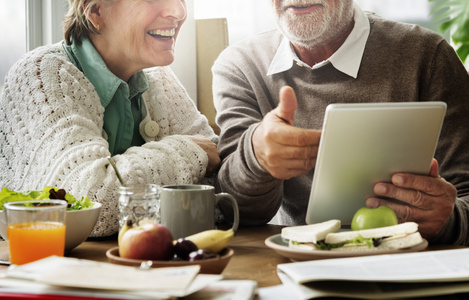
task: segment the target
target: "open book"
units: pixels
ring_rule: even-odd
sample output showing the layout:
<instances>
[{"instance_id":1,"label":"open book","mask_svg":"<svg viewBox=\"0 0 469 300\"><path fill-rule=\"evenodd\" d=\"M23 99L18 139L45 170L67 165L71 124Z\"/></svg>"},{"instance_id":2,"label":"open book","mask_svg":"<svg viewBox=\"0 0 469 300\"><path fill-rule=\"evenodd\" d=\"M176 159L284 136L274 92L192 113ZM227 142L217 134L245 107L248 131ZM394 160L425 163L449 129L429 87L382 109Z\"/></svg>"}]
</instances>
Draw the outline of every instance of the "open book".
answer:
<instances>
[{"instance_id":1,"label":"open book","mask_svg":"<svg viewBox=\"0 0 469 300\"><path fill-rule=\"evenodd\" d=\"M369 299L383 299L420 297L469 292L469 248L453 250L429 251L412 253L333 259L301 262L277 265L278 275L282 282L293 290L301 300L329 296Z\"/></svg>"}]
</instances>

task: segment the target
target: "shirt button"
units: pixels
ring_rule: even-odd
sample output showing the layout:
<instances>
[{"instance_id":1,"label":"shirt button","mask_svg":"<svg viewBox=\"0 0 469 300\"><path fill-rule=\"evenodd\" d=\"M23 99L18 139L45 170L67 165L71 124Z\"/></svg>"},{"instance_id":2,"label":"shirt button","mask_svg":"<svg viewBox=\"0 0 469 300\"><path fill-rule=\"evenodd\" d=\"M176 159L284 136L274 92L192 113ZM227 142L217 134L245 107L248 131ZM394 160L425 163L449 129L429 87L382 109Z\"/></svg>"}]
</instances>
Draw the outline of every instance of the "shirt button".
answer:
<instances>
[{"instance_id":1,"label":"shirt button","mask_svg":"<svg viewBox=\"0 0 469 300\"><path fill-rule=\"evenodd\" d=\"M144 131L146 135L152 138L157 136L159 132L159 126L157 122L153 121L149 121L145 124L144 129Z\"/></svg>"}]
</instances>

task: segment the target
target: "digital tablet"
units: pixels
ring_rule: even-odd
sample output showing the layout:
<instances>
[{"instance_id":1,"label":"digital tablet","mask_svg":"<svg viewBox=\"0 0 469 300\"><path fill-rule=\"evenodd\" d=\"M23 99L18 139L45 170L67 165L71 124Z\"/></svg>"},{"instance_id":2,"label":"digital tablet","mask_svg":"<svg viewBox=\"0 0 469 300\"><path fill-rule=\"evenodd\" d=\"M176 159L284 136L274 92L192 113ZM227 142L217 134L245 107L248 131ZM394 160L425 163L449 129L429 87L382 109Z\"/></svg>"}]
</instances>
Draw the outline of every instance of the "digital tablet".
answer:
<instances>
[{"instance_id":1,"label":"digital tablet","mask_svg":"<svg viewBox=\"0 0 469 300\"><path fill-rule=\"evenodd\" d=\"M446 102L404 102L402 103L377 103L331 104L326 109L322 132L307 211L306 220L307 224L317 223L332 219L340 219L343 225L349 225L356 211L360 208L366 206L365 201L367 197L374 195L373 190L374 184L378 182L390 182L392 174L399 172L404 172L418 174L428 174L438 141L446 110Z\"/></svg>"}]
</instances>

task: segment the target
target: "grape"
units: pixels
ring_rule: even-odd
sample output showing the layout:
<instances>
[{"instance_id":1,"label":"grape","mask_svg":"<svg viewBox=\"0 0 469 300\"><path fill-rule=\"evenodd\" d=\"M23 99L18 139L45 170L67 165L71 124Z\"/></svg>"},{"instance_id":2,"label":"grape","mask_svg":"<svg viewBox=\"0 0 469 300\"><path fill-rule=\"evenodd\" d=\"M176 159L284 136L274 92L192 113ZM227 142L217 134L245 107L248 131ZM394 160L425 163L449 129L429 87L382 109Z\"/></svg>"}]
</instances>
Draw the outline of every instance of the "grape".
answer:
<instances>
[{"instance_id":1,"label":"grape","mask_svg":"<svg viewBox=\"0 0 469 300\"><path fill-rule=\"evenodd\" d=\"M172 259L170 260L173 261L185 261L183 259L175 255L174 255Z\"/></svg>"},{"instance_id":2,"label":"grape","mask_svg":"<svg viewBox=\"0 0 469 300\"><path fill-rule=\"evenodd\" d=\"M218 255L210 251L202 249L199 249L199 250L191 252L189 255L189 261L195 261L213 258L216 258Z\"/></svg>"},{"instance_id":3,"label":"grape","mask_svg":"<svg viewBox=\"0 0 469 300\"><path fill-rule=\"evenodd\" d=\"M184 239L185 238L179 238L174 246L174 251L176 256L184 260L189 260L189 255L190 253L198 250L198 248L192 241Z\"/></svg>"}]
</instances>

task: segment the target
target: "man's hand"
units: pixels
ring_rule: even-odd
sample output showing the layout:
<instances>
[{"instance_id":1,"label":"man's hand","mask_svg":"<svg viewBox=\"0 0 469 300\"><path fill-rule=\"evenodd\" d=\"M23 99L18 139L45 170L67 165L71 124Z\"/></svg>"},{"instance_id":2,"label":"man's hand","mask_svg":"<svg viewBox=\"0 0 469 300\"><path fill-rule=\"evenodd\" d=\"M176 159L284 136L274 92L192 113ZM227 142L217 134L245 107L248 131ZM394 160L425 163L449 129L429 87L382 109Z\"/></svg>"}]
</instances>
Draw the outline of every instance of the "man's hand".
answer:
<instances>
[{"instance_id":1,"label":"man's hand","mask_svg":"<svg viewBox=\"0 0 469 300\"><path fill-rule=\"evenodd\" d=\"M260 165L274 177L280 179L288 179L306 174L315 166L319 143L321 134L321 130L311 130L294 127L293 125L297 103L296 95L291 87L285 86L280 90L280 101L278 107L273 110L266 115L261 123L256 129L253 135L252 141L255 154Z\"/></svg>"},{"instance_id":2,"label":"man's hand","mask_svg":"<svg viewBox=\"0 0 469 300\"><path fill-rule=\"evenodd\" d=\"M389 206L395 211L400 223L408 221L412 221L419 224L419 231L425 239L430 239L435 238L446 221L453 211L457 195L457 191L455 187L444 179L439 176L438 171L438 162L434 159L428 176L422 176L403 173L397 173L392 176L392 183L377 183L374 187L374 192L378 196L394 199L399 201L389 201L378 198L371 198L367 199L366 203L368 207L373 208L383 205Z\"/></svg>"}]
</instances>

